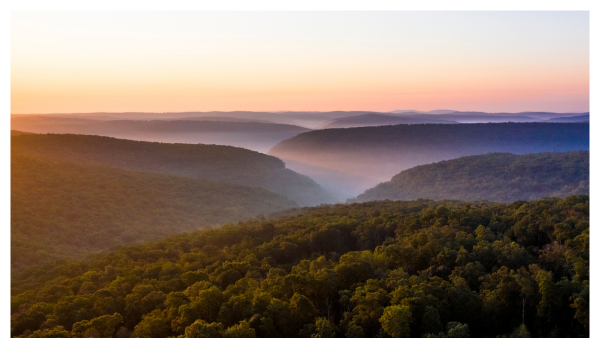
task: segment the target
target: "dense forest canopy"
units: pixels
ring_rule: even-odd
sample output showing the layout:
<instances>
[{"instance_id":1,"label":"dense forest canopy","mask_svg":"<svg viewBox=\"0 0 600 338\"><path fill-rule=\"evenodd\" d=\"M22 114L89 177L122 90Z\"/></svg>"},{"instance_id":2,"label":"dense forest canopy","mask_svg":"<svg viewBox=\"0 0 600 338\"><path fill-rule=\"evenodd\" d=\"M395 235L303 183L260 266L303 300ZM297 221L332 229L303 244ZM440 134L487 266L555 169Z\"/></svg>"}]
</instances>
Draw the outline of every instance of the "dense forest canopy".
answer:
<instances>
[{"instance_id":1,"label":"dense forest canopy","mask_svg":"<svg viewBox=\"0 0 600 338\"><path fill-rule=\"evenodd\" d=\"M495 337L587 337L589 321L589 197L571 196L563 199L552 198L528 202L498 203L418 200L409 202L386 201L317 207L289 212L263 221L257 220L210 230L178 235L143 245L124 246L110 253L97 254L79 262L55 263L12 279L11 336L48 337L143 337L415 337L440 338Z\"/></svg>"},{"instance_id":2,"label":"dense forest canopy","mask_svg":"<svg viewBox=\"0 0 600 338\"><path fill-rule=\"evenodd\" d=\"M309 176L321 185L331 190L335 187L348 198L353 197L378 184L389 180L401 171L418 165L427 164L460 157L495 152L507 152L516 154L589 150L589 124L577 123L486 123L484 124L424 124L317 130L303 133L282 142L270 150L269 154L282 159L290 169Z\"/></svg>"},{"instance_id":3,"label":"dense forest canopy","mask_svg":"<svg viewBox=\"0 0 600 338\"><path fill-rule=\"evenodd\" d=\"M25 134L11 137L11 148L13 152L24 152L55 159L75 161L86 164L101 165L130 170L158 173L223 182L232 184L264 188L295 201L299 206L310 206L333 201L330 194L309 178L286 168L284 162L277 158L245 149L226 146L195 144L176 144L134 141L97 136L64 134Z\"/></svg>"},{"instance_id":4,"label":"dense forest canopy","mask_svg":"<svg viewBox=\"0 0 600 338\"><path fill-rule=\"evenodd\" d=\"M546 197L563 197L576 194L589 195L589 151L578 151L580 152L544 153L518 155L503 153L494 153L470 156L411 168L404 171L395 176L388 182L382 183L358 196L351 201L360 202L375 200L411 200L422 198L437 200L452 199L467 201L487 200L501 202L510 202L518 200L531 200Z\"/></svg>"},{"instance_id":5,"label":"dense forest canopy","mask_svg":"<svg viewBox=\"0 0 600 338\"><path fill-rule=\"evenodd\" d=\"M142 241L184 231L191 231L253 217L295 207L296 203L272 192L262 189L163 174L137 172L114 168L78 163L38 156L13 148L11 156L11 268L13 274L21 272L25 268L54 260L80 258L87 254L124 244Z\"/></svg>"}]
</instances>

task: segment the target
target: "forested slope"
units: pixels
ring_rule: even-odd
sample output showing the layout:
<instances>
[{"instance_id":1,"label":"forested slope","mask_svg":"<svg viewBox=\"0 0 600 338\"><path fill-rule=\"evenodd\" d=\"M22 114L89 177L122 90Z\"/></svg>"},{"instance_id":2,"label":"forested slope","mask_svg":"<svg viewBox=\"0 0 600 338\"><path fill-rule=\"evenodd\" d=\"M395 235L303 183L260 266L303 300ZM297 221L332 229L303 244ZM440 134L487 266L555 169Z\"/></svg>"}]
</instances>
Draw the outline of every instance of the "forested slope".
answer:
<instances>
[{"instance_id":1,"label":"forested slope","mask_svg":"<svg viewBox=\"0 0 600 338\"><path fill-rule=\"evenodd\" d=\"M60 264L35 271L12 282L12 336L34 332L31 337L129 337L133 331L136 337L335 337L415 337L437 338L498 337L587 337L589 320L589 202L587 195L526 202L500 203L468 203L453 201L372 202L302 209L299 214L188 234L182 234L150 244L123 247L109 254L100 254L81 262Z\"/></svg>"},{"instance_id":2,"label":"forested slope","mask_svg":"<svg viewBox=\"0 0 600 338\"><path fill-rule=\"evenodd\" d=\"M69 160L87 164L103 165L130 170L168 174L192 178L204 179L267 189L297 202L300 206L315 205L332 202L330 194L309 178L286 168L284 163L278 158L245 149L226 146L195 144L177 144L134 141L97 136L65 134L25 134L12 137L11 146L12 151L25 152L54 159Z\"/></svg>"},{"instance_id":3,"label":"forested slope","mask_svg":"<svg viewBox=\"0 0 600 338\"><path fill-rule=\"evenodd\" d=\"M517 154L589 150L589 124L571 123L486 123L484 124L424 124L317 130L303 133L282 142L270 150L269 154L284 160L290 169L309 176L326 188L337 187L349 198L357 195L379 183L387 181L393 176L404 170L418 165L427 164L460 157L495 152L506 152Z\"/></svg>"},{"instance_id":4,"label":"forested slope","mask_svg":"<svg viewBox=\"0 0 600 338\"><path fill-rule=\"evenodd\" d=\"M382 183L373 188L369 189L351 201L360 202L378 200L411 200L422 198L438 200L447 199L456 199L468 201L484 200L504 202L539 199L545 197L563 197L575 194L589 194L589 151L578 151L580 152L545 153L518 155L503 153L493 153L482 155L469 156L408 169L395 176L388 182Z\"/></svg>"},{"instance_id":5,"label":"forested slope","mask_svg":"<svg viewBox=\"0 0 600 338\"><path fill-rule=\"evenodd\" d=\"M184 231L192 231L229 222L233 222L294 207L295 203L275 193L262 189L162 174L136 172L113 168L83 164L35 156L13 149L11 156L11 264L13 275L25 268L58 259L81 258L86 254L124 244L141 241Z\"/></svg>"},{"instance_id":6,"label":"forested slope","mask_svg":"<svg viewBox=\"0 0 600 338\"><path fill-rule=\"evenodd\" d=\"M294 125L265 122L244 121L200 120L173 120L157 119L125 120L121 119L111 120L98 120L89 117L85 114L77 115L50 116L42 115L21 115L11 116L12 129L38 133L80 134L106 136L133 140L153 142L229 145L259 151L264 153L279 142L303 132L311 130ZM118 114L113 114L117 119Z\"/></svg>"}]
</instances>

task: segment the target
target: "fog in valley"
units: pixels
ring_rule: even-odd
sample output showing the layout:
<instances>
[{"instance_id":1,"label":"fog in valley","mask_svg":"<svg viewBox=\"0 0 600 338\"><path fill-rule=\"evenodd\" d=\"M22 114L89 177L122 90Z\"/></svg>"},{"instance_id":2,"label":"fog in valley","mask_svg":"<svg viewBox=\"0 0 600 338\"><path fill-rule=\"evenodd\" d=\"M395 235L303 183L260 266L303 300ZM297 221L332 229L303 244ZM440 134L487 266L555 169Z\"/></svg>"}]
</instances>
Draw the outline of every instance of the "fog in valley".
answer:
<instances>
[{"instance_id":1,"label":"fog in valley","mask_svg":"<svg viewBox=\"0 0 600 338\"><path fill-rule=\"evenodd\" d=\"M308 132L282 142L270 150L269 154L283 159L289 168L312 178L324 187L330 187L337 196L344 198L352 198L378 183L386 181L403 170L419 165L471 155L483 154L493 152L505 152L519 154L545 152L559 152L589 149L589 124L583 123L558 124L552 123L491 123L489 124L435 124L405 125L341 129L331 129Z\"/></svg>"},{"instance_id":2,"label":"fog in valley","mask_svg":"<svg viewBox=\"0 0 600 338\"><path fill-rule=\"evenodd\" d=\"M495 152L508 152L519 154L531 152L587 150L589 113L561 113L539 112L505 113L467 112L448 110L424 111L399 110L387 113L358 111L305 112L257 112L245 111L221 112L142 113L87 113L36 115L13 115L11 129L36 133L62 133L96 135L151 142L228 145L270 154L283 160L288 168L311 178L329 192L335 201L341 202L354 197L408 168L464 156ZM567 124L551 127L551 123L572 122Z\"/></svg>"},{"instance_id":3,"label":"fog in valley","mask_svg":"<svg viewBox=\"0 0 600 338\"><path fill-rule=\"evenodd\" d=\"M154 142L229 145L265 153L272 147L281 141L310 130L296 125L279 124L270 122L259 122L249 119L222 117L194 117L171 120L158 119L150 120L130 120L126 119L116 120L100 120L89 118L76 118L33 116L20 116L12 118L12 128L16 130L39 133L64 133L106 136L133 140Z\"/></svg>"}]
</instances>

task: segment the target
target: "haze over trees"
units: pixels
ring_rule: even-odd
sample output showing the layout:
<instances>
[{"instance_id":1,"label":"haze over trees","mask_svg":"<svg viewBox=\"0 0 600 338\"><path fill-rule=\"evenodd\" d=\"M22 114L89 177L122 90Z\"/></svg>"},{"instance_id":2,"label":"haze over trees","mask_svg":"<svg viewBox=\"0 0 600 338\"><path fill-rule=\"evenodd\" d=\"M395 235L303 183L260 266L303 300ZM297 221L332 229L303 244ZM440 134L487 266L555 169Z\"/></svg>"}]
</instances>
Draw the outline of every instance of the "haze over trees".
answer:
<instances>
[{"instance_id":1,"label":"haze over trees","mask_svg":"<svg viewBox=\"0 0 600 338\"><path fill-rule=\"evenodd\" d=\"M137 172L34 155L19 148L13 148L11 156L11 269L14 275L26 268L60 259L82 258L87 254L121 245L186 231L192 231L296 207L297 203L264 189L163 174Z\"/></svg>"},{"instance_id":2,"label":"haze over trees","mask_svg":"<svg viewBox=\"0 0 600 338\"><path fill-rule=\"evenodd\" d=\"M266 189L293 200L300 206L308 206L331 202L332 196L311 179L286 168L284 162L277 158L245 149L226 146L209 145L175 144L133 141L99 136L60 134L27 134L12 137L10 149L14 152L24 152L53 159L68 160L86 164L109 166L128 170L166 174Z\"/></svg>"},{"instance_id":3,"label":"haze over trees","mask_svg":"<svg viewBox=\"0 0 600 338\"><path fill-rule=\"evenodd\" d=\"M256 220L217 229L177 235L153 243L125 246L108 253L97 254L79 262L59 263L13 278L11 305L11 337L54 337L146 337L413 337L497 338L510 337L587 337L589 325L589 197L571 196L563 199L552 198L528 202L499 203L419 200L408 202L385 201L307 208L262 221Z\"/></svg>"},{"instance_id":4,"label":"haze over trees","mask_svg":"<svg viewBox=\"0 0 600 338\"><path fill-rule=\"evenodd\" d=\"M417 116L413 115L409 116L370 113L368 114L340 118L324 123L319 129L341 128L388 125L405 124L443 123L458 123L450 120L432 118L428 116L422 117L421 115Z\"/></svg>"},{"instance_id":5,"label":"haze over trees","mask_svg":"<svg viewBox=\"0 0 600 338\"><path fill-rule=\"evenodd\" d=\"M11 115L12 129L37 133L65 133L107 136L135 140L155 142L231 145L265 153L279 142L315 128L323 129L404 124L431 123L542 122L589 122L589 113L560 113L538 112L503 113L467 112L448 110L437 110L428 112L402 110L386 113L362 111L298 112L257 112L249 111L215 112L147 113L85 113L63 114Z\"/></svg>"},{"instance_id":6,"label":"haze over trees","mask_svg":"<svg viewBox=\"0 0 600 338\"><path fill-rule=\"evenodd\" d=\"M134 141L101 136L11 131L11 336L22 338L116 337L120 338L275 337L327 338L444 338L589 337L589 196L589 123L540 123L420 124L308 131L283 141L266 154L232 146ZM137 130L150 133L210 132L212 128L223 134L250 127L255 131L290 127L261 118L272 116L314 125L336 120L369 123L370 112L291 112L279 113L233 112L217 117L201 113L160 113L144 122L145 113L123 113L117 118L101 113L30 118L56 126L59 119L73 129L104 125L114 132ZM443 111L422 112L398 111L388 117L395 121L435 120L441 116L480 119L487 113ZM524 119L554 119L552 112L509 114ZM361 203L326 205L355 195L388 179L358 197L355 201L380 200ZM336 197L310 178L297 172L311 176L336 193ZM564 114L577 120L582 116Z\"/></svg>"},{"instance_id":7,"label":"haze over trees","mask_svg":"<svg viewBox=\"0 0 600 338\"><path fill-rule=\"evenodd\" d=\"M589 123L589 112L588 114L578 115L579 116L564 117L560 117L549 119L548 122L561 123L578 123L582 122L585 123Z\"/></svg>"},{"instance_id":8,"label":"haze over trees","mask_svg":"<svg viewBox=\"0 0 600 338\"><path fill-rule=\"evenodd\" d=\"M282 142L271 149L268 154L275 156L284 160L288 168L311 177L322 186L338 194L340 198L351 198L381 182L387 181L401 171L418 165L427 164L460 157L495 152L507 152L516 154L589 150L589 124L583 123L487 123L485 124L423 124L316 130L298 135Z\"/></svg>"},{"instance_id":9,"label":"haze over trees","mask_svg":"<svg viewBox=\"0 0 600 338\"><path fill-rule=\"evenodd\" d=\"M578 151L580 152L544 153L518 155L503 153L494 153L470 156L410 168L394 176L390 181L382 183L351 200L353 202L362 202L376 200L412 200L420 198L437 200L450 199L469 201L486 200L500 202L510 202L520 200L532 200L547 197L565 197L571 195L589 195L589 151Z\"/></svg>"},{"instance_id":10,"label":"haze over trees","mask_svg":"<svg viewBox=\"0 0 600 338\"><path fill-rule=\"evenodd\" d=\"M195 143L226 145L240 147L265 153L273 146L279 142L303 132L311 130L299 126L283 124L256 122L247 119L209 118L193 118L189 120L99 120L81 117L31 116L12 116L12 128L18 130L39 133L66 133L107 136L142 141L174 143Z\"/></svg>"}]
</instances>

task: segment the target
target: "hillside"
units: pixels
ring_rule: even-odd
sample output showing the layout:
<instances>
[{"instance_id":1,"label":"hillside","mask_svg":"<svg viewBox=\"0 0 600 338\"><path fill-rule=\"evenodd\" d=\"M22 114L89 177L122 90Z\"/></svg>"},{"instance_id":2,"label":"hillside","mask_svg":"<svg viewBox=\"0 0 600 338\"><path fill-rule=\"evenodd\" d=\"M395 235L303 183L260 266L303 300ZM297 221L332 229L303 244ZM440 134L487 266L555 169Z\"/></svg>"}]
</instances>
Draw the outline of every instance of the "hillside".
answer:
<instances>
[{"instance_id":1,"label":"hillside","mask_svg":"<svg viewBox=\"0 0 600 338\"><path fill-rule=\"evenodd\" d=\"M11 265L13 274L24 268L59 259L80 258L87 254L119 245L151 239L179 232L195 230L295 207L295 203L271 192L261 189L162 174L141 173L106 167L69 162L41 156L34 156L13 147L11 157Z\"/></svg>"},{"instance_id":2,"label":"hillside","mask_svg":"<svg viewBox=\"0 0 600 338\"><path fill-rule=\"evenodd\" d=\"M584 114L576 116L566 117L553 118L548 120L548 122L563 123L568 122L573 123L584 122L588 122L589 124L590 120L589 113L588 114Z\"/></svg>"},{"instance_id":3,"label":"hillside","mask_svg":"<svg viewBox=\"0 0 600 338\"><path fill-rule=\"evenodd\" d=\"M288 168L309 176L322 186L330 190L337 189L337 193L348 198L354 197L379 183L387 181L399 172L412 167L465 156L483 154L491 152L507 152L516 154L589 150L589 124L571 123L487 123L485 124L424 124L317 130L301 134L280 143L271 149L268 154L275 156L285 161Z\"/></svg>"},{"instance_id":4,"label":"hillside","mask_svg":"<svg viewBox=\"0 0 600 338\"><path fill-rule=\"evenodd\" d=\"M385 114L379 114L371 113L362 115L339 118L328 122L322 125L319 129L336 128L347 128L352 127L373 126L392 125L401 124L412 124L435 123L457 123L453 121L432 119L430 118L422 118L419 116L406 117L408 116Z\"/></svg>"},{"instance_id":5,"label":"hillside","mask_svg":"<svg viewBox=\"0 0 600 338\"><path fill-rule=\"evenodd\" d=\"M284 196L296 202L301 206L315 205L332 202L330 194L309 178L286 168L283 162L278 158L240 148L212 145L173 144L165 143L133 141L97 136L62 134L31 134L12 137L11 150L25 152L55 159L68 160L86 164L103 165L129 170L158 173L215 181L220 181L232 184L263 188Z\"/></svg>"},{"instance_id":6,"label":"hillside","mask_svg":"<svg viewBox=\"0 0 600 338\"><path fill-rule=\"evenodd\" d=\"M187 117L181 118L178 120L197 121L211 121L232 122L250 122L267 123L271 123L271 122L264 120L249 119L241 118L230 117L212 116L202 116L198 117Z\"/></svg>"},{"instance_id":7,"label":"hillside","mask_svg":"<svg viewBox=\"0 0 600 338\"><path fill-rule=\"evenodd\" d=\"M351 202L362 202L376 200L411 200L422 198L437 200L454 199L468 201L485 200L501 202L539 199L545 197L563 197L574 194L589 195L589 151L580 152L546 153L519 155L504 153L495 153L471 156L425 165L417 166L397 174L388 182L382 183L358 196Z\"/></svg>"},{"instance_id":8,"label":"hillside","mask_svg":"<svg viewBox=\"0 0 600 338\"><path fill-rule=\"evenodd\" d=\"M496 113L474 112L467 112L455 111L457 112L434 114L414 114L406 113L402 116L414 118L441 120L451 121L461 123L496 123L519 122L539 122L544 120L538 118L525 115L509 113Z\"/></svg>"},{"instance_id":9,"label":"hillside","mask_svg":"<svg viewBox=\"0 0 600 338\"><path fill-rule=\"evenodd\" d=\"M98 254L83 261L49 266L12 281L11 318L11 336L33 333L34 337L129 337L132 332L137 337L259 337L422 337L426 338L589 337L589 199L586 195L565 198L503 204L449 201L375 202L302 209L299 214L175 236L149 244L122 247L110 253Z\"/></svg>"},{"instance_id":10,"label":"hillside","mask_svg":"<svg viewBox=\"0 0 600 338\"><path fill-rule=\"evenodd\" d=\"M32 116L15 116L11 118L12 129L37 133L65 133L107 136L141 141L175 143L210 144L229 145L262 152L266 152L278 142L310 130L294 125L255 122L251 121L193 120L188 119L182 120L94 120L81 115L60 117L52 116L34 115Z\"/></svg>"},{"instance_id":11,"label":"hillside","mask_svg":"<svg viewBox=\"0 0 600 338\"><path fill-rule=\"evenodd\" d=\"M542 112L519 112L521 113L516 113L514 114L528 116L541 119L548 120L553 118L568 117L576 116L584 114L590 114L588 113L562 113Z\"/></svg>"}]
</instances>

